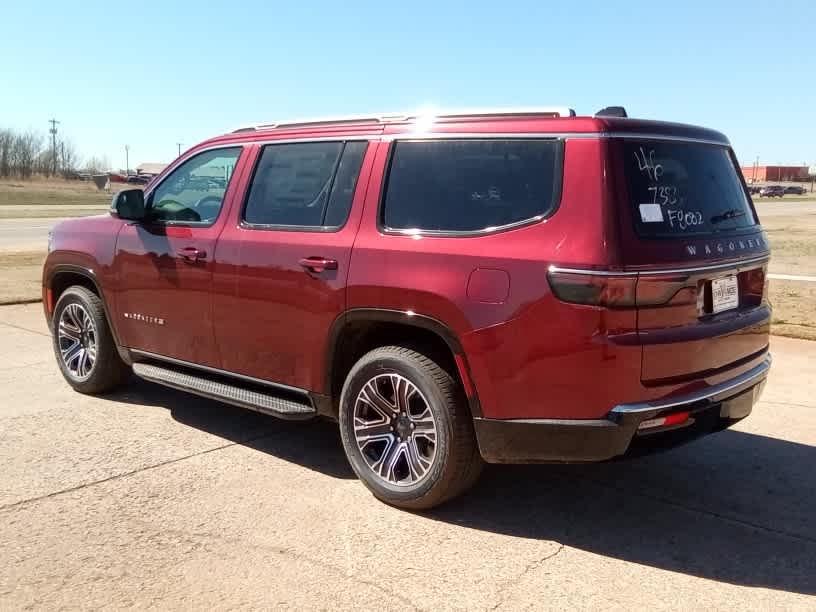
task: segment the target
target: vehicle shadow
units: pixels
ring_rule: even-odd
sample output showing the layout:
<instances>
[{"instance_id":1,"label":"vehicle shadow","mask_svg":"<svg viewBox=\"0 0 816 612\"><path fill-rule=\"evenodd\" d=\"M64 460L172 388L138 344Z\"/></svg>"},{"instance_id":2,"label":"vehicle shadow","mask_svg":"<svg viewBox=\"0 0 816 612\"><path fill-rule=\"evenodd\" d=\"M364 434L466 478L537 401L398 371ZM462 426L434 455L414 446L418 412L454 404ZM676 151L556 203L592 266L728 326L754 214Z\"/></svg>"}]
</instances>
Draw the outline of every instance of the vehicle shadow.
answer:
<instances>
[{"instance_id":1,"label":"vehicle shadow","mask_svg":"<svg viewBox=\"0 0 816 612\"><path fill-rule=\"evenodd\" d=\"M731 584L815 595L816 583L816 447L730 429L667 452L630 460L584 465L488 466L476 487L466 495L424 515L428 518L465 527L523 538L547 540L600 555ZM128 390L110 397L119 401L164 406L178 422L336 478L354 478L342 449L336 425L327 421L287 422L134 380Z\"/></svg>"}]
</instances>

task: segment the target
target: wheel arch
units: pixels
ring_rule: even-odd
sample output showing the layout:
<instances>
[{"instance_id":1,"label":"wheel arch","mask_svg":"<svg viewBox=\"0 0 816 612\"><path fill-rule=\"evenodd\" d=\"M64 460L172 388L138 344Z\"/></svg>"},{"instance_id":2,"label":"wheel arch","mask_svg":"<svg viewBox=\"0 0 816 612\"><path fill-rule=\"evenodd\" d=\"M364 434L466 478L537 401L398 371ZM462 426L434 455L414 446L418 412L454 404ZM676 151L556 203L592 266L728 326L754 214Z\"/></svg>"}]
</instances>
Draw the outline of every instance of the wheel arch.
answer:
<instances>
[{"instance_id":1,"label":"wheel arch","mask_svg":"<svg viewBox=\"0 0 816 612\"><path fill-rule=\"evenodd\" d=\"M462 345L456 335L448 326L436 319L409 311L373 308L356 308L345 312L334 321L330 330L325 362L324 391L332 400L333 416L337 416L340 392L344 381L352 366L362 355L376 347L391 344L404 344L425 349L462 384L473 417L482 416L477 392Z\"/></svg>"},{"instance_id":2,"label":"wheel arch","mask_svg":"<svg viewBox=\"0 0 816 612\"><path fill-rule=\"evenodd\" d=\"M70 264L59 264L50 271L45 281L44 309L50 326L56 304L64 291L72 286L82 286L95 294L101 300L106 320L120 354L125 353L122 349L117 330L113 323L108 305L98 279L92 269Z\"/></svg>"}]
</instances>

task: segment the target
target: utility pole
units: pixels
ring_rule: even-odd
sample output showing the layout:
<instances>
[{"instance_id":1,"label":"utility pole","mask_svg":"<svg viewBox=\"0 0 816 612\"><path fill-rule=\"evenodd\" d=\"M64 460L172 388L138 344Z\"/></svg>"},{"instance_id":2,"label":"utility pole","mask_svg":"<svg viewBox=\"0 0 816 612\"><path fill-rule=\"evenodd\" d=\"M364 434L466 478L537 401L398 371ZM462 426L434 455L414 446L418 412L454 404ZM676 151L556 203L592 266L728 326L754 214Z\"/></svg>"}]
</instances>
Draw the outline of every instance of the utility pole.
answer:
<instances>
[{"instance_id":1,"label":"utility pole","mask_svg":"<svg viewBox=\"0 0 816 612\"><path fill-rule=\"evenodd\" d=\"M125 163L126 176L129 176L129 145L125 145L126 165Z\"/></svg>"},{"instance_id":2,"label":"utility pole","mask_svg":"<svg viewBox=\"0 0 816 612\"><path fill-rule=\"evenodd\" d=\"M178 157L180 157L181 153L181 148L184 143L178 142L177 141L178 153Z\"/></svg>"},{"instance_id":3,"label":"utility pole","mask_svg":"<svg viewBox=\"0 0 816 612\"><path fill-rule=\"evenodd\" d=\"M756 181L756 174L758 170L759 162L759 156L757 156L754 165L754 170L752 179L752 183L753 185Z\"/></svg>"},{"instance_id":4,"label":"utility pole","mask_svg":"<svg viewBox=\"0 0 816 612\"><path fill-rule=\"evenodd\" d=\"M56 142L57 129L56 127L60 122L53 118L47 121L52 125L49 131L52 137L52 172L55 176L57 172L57 165Z\"/></svg>"}]
</instances>

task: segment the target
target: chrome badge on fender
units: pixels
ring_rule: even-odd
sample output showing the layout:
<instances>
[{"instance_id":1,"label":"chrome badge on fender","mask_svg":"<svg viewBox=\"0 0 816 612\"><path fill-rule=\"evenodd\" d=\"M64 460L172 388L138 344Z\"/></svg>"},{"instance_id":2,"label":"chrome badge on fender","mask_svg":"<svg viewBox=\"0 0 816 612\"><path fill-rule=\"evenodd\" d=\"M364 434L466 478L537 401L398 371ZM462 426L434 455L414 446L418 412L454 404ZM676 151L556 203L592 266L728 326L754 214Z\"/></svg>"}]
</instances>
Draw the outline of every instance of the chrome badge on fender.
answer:
<instances>
[{"instance_id":1,"label":"chrome badge on fender","mask_svg":"<svg viewBox=\"0 0 816 612\"><path fill-rule=\"evenodd\" d=\"M157 325L165 325L165 319L157 317L142 314L138 313L129 313L125 312L123 316L127 319L131 319Z\"/></svg>"}]
</instances>

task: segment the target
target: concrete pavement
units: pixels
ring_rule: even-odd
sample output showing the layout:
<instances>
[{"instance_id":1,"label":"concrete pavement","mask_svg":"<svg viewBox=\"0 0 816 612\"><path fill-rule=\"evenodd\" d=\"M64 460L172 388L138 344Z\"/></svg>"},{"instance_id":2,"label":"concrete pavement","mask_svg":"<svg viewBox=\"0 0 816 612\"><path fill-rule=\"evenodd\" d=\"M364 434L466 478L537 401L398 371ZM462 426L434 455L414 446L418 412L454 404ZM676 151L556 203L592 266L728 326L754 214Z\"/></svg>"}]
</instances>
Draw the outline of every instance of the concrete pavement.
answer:
<instances>
[{"instance_id":1,"label":"concrete pavement","mask_svg":"<svg viewBox=\"0 0 816 612\"><path fill-rule=\"evenodd\" d=\"M816 604L816 343L773 337L774 367L763 400L752 415L735 428L668 452L636 460L585 466L497 466L489 468L473 492L424 516L395 510L377 501L354 479L342 453L336 426L326 423L292 424L137 381L113 395L92 398L71 392L56 369L39 305L0 307L0 537L0 609L31 607L271 608L394 609L673 609L813 609Z\"/></svg>"}]
</instances>

